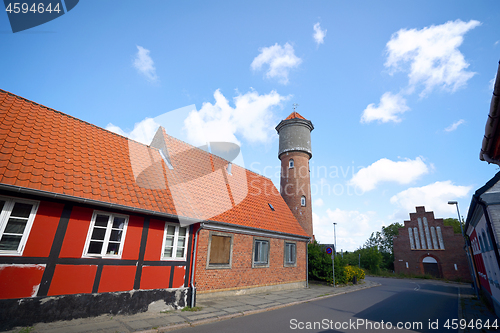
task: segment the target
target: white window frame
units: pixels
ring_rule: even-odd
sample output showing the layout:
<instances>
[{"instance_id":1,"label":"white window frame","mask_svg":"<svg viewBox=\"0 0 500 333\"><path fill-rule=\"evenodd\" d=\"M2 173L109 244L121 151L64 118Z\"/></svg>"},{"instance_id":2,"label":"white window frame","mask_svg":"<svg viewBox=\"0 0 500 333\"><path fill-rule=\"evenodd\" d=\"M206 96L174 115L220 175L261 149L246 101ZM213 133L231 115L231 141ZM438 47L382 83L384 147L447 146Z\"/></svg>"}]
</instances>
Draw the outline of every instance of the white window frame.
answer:
<instances>
[{"instance_id":1,"label":"white window frame","mask_svg":"<svg viewBox=\"0 0 500 333\"><path fill-rule=\"evenodd\" d=\"M297 243L295 242L289 241L285 241L284 244L284 266L287 267L295 267L297 263ZM287 261L287 256L288 250L287 245L293 245L294 250L293 255L293 261Z\"/></svg>"},{"instance_id":2,"label":"white window frame","mask_svg":"<svg viewBox=\"0 0 500 333\"><path fill-rule=\"evenodd\" d=\"M289 162L289 169L293 169L294 167L294 159L290 159Z\"/></svg>"},{"instance_id":3,"label":"white window frame","mask_svg":"<svg viewBox=\"0 0 500 333\"><path fill-rule=\"evenodd\" d=\"M301 196L301 206L304 207L306 206L306 198L305 196Z\"/></svg>"},{"instance_id":4,"label":"white window frame","mask_svg":"<svg viewBox=\"0 0 500 333\"><path fill-rule=\"evenodd\" d=\"M104 211L94 211L89 228L85 245L82 257L115 258L113 259L121 258L124 246L129 219L128 215L117 214ZM106 229L105 235L102 248L100 254L88 253L92 235L94 228L97 215L108 215L108 223ZM112 229L113 221L115 217L124 218L125 220L121 238L120 241L120 246L119 250L117 254L106 254L106 250L108 246L110 241L110 237Z\"/></svg>"},{"instance_id":5,"label":"white window frame","mask_svg":"<svg viewBox=\"0 0 500 333\"><path fill-rule=\"evenodd\" d=\"M17 256L22 256L28 237L30 233L37 210L39 206L39 201L27 200L9 197L0 196L0 200L5 201L5 204L3 208L0 212L0 240L3 235L15 203L21 203L33 205L24 230L19 244L16 250L0 250L0 255Z\"/></svg>"},{"instance_id":6,"label":"white window frame","mask_svg":"<svg viewBox=\"0 0 500 333\"><path fill-rule=\"evenodd\" d=\"M184 253L182 257L176 257L177 252L177 248L179 236L179 232L180 228L183 228L178 224L166 222L164 228L163 238L161 250L161 260L180 261L185 261L187 256L187 252L189 240L189 226L184 227L186 230L186 241L184 249ZM167 257L164 255L165 251L166 239L168 226L172 226L175 227L173 247L172 248L172 257Z\"/></svg>"}]
</instances>

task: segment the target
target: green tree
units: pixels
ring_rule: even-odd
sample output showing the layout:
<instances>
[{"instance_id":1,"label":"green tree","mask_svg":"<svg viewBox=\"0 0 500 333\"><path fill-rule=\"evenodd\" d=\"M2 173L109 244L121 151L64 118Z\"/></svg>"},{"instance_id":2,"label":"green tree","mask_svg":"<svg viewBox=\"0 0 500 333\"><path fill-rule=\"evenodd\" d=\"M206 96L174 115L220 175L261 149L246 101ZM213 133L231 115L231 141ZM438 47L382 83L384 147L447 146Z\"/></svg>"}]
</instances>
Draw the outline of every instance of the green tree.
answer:
<instances>
[{"instance_id":1,"label":"green tree","mask_svg":"<svg viewBox=\"0 0 500 333\"><path fill-rule=\"evenodd\" d=\"M445 226L452 226L455 234L461 234L462 233L460 225L460 221L459 223L458 219L452 218L446 218L448 219L444 219L443 222ZM463 228L463 223L462 226Z\"/></svg>"},{"instance_id":2,"label":"green tree","mask_svg":"<svg viewBox=\"0 0 500 333\"><path fill-rule=\"evenodd\" d=\"M365 243L363 247L368 248L376 247L379 251L382 257L382 260L379 267L390 270L394 269L393 237L399 235L399 229L404 227L401 223L395 222L386 227L382 227L382 231L373 232L370 237Z\"/></svg>"},{"instance_id":3,"label":"green tree","mask_svg":"<svg viewBox=\"0 0 500 333\"><path fill-rule=\"evenodd\" d=\"M357 250L358 253L361 254L361 267L367 269L371 272L375 274L379 273L381 264L383 259L382 255L376 246L366 247Z\"/></svg>"}]
</instances>

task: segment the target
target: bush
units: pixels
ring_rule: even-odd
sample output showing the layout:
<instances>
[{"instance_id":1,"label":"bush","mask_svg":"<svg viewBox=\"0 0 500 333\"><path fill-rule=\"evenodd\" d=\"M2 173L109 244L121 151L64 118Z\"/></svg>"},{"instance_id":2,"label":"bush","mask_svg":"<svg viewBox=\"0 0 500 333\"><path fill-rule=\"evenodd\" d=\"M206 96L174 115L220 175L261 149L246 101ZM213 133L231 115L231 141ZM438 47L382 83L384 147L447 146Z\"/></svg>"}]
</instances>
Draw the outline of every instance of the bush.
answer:
<instances>
[{"instance_id":1,"label":"bush","mask_svg":"<svg viewBox=\"0 0 500 333\"><path fill-rule=\"evenodd\" d=\"M365 278L365 272L361 269L359 267L353 266L347 266L344 268L345 278L346 282L352 282L355 275L357 278L357 280L360 280Z\"/></svg>"},{"instance_id":2,"label":"bush","mask_svg":"<svg viewBox=\"0 0 500 333\"><path fill-rule=\"evenodd\" d=\"M309 278L313 280L324 281L330 284L333 284L332 263L331 256L326 253L325 248L316 242L308 244L308 258ZM348 259L343 259L340 255L337 255L334 260L335 272L335 284L345 284L352 281L353 277L356 276L358 280L364 279L365 275L364 271L354 266L347 266Z\"/></svg>"}]
</instances>

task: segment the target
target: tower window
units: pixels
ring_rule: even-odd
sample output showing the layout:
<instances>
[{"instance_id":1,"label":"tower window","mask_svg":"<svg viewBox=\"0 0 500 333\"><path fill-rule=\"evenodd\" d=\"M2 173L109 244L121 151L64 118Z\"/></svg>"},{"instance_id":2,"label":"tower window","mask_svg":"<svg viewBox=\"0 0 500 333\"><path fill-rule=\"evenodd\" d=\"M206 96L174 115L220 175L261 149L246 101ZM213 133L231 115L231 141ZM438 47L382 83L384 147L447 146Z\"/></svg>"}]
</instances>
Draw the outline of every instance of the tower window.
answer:
<instances>
[{"instance_id":1,"label":"tower window","mask_svg":"<svg viewBox=\"0 0 500 333\"><path fill-rule=\"evenodd\" d=\"M303 196L301 198L301 206L305 207L306 205L306 198L307 197Z\"/></svg>"},{"instance_id":2,"label":"tower window","mask_svg":"<svg viewBox=\"0 0 500 333\"><path fill-rule=\"evenodd\" d=\"M294 161L295 160L291 159L289 161L289 167L290 169L294 168Z\"/></svg>"}]
</instances>

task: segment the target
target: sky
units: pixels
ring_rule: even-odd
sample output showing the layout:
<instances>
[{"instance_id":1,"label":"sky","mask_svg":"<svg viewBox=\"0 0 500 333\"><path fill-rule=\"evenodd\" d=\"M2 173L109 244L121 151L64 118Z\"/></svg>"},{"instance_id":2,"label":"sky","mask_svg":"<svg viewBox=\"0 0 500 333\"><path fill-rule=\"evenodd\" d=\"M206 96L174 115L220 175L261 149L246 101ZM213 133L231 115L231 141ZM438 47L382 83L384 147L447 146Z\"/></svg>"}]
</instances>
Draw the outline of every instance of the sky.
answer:
<instances>
[{"instance_id":1,"label":"sky","mask_svg":"<svg viewBox=\"0 0 500 333\"><path fill-rule=\"evenodd\" d=\"M292 1L138 1L85 0L59 18L28 30L13 33L6 13L0 14L0 88L148 145L159 125L164 126L169 134L197 146L219 141L236 143L242 148L234 163L270 178L279 189L278 137L274 127L294 109L315 125L311 134L313 155L310 162L314 233L319 242L332 244L335 230L338 250L351 251L360 248L372 233L394 222L404 223L417 206L424 206L438 218L457 217L456 207L446 203L450 200L458 201L461 215L466 217L472 194L499 171L498 166L478 160L500 56L500 2L495 0L475 1Z\"/></svg>"}]
</instances>

